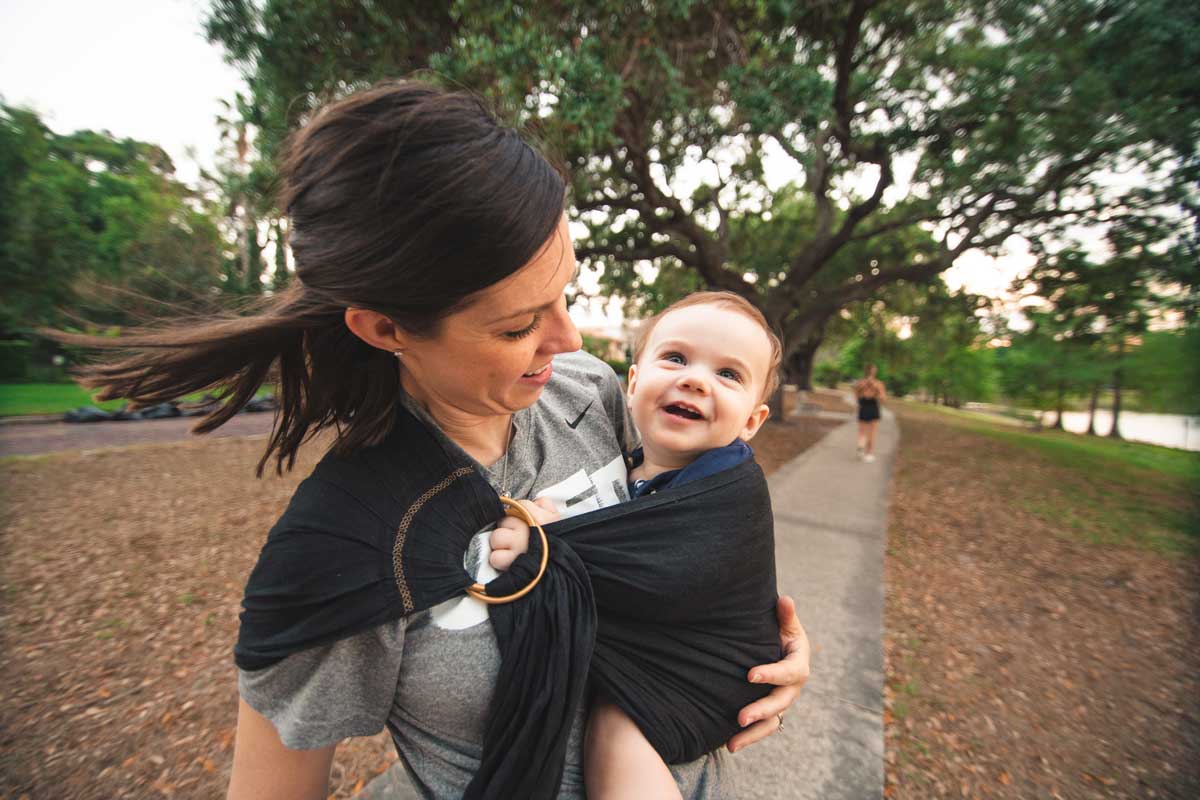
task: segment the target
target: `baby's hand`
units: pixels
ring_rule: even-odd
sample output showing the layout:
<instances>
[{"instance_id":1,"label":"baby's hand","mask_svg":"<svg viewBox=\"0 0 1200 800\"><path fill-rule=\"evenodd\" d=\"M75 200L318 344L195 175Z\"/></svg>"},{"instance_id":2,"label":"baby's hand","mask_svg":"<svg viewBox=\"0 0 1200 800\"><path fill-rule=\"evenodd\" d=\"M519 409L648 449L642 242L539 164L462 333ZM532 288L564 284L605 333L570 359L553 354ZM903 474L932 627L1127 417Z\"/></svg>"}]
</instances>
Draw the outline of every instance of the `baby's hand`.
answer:
<instances>
[{"instance_id":1,"label":"baby's hand","mask_svg":"<svg viewBox=\"0 0 1200 800\"><path fill-rule=\"evenodd\" d=\"M491 550L489 561L492 567L502 572L507 571L518 556L528 551L530 528L525 522L511 516L505 516L491 533L489 539Z\"/></svg>"},{"instance_id":2,"label":"baby's hand","mask_svg":"<svg viewBox=\"0 0 1200 800\"><path fill-rule=\"evenodd\" d=\"M529 544L530 528L524 521L512 516L505 516L491 533L489 539L491 550L489 561L492 567L502 572L507 571L518 556L528 551ZM549 500L544 499L533 502L524 500L519 502L539 525L545 525L558 520L560 517Z\"/></svg>"}]
</instances>

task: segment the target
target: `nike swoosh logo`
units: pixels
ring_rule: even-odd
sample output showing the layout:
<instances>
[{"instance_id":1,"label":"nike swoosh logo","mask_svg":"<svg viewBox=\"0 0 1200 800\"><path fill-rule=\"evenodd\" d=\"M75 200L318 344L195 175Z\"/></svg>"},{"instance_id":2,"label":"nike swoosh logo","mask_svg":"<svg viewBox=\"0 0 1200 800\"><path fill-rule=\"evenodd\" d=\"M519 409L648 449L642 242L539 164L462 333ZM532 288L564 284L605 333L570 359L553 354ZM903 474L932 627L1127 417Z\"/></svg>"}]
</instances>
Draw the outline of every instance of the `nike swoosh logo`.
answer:
<instances>
[{"instance_id":1,"label":"nike swoosh logo","mask_svg":"<svg viewBox=\"0 0 1200 800\"><path fill-rule=\"evenodd\" d=\"M569 428L573 430L576 429L594 402L593 399L585 408L573 422L565 420Z\"/></svg>"}]
</instances>

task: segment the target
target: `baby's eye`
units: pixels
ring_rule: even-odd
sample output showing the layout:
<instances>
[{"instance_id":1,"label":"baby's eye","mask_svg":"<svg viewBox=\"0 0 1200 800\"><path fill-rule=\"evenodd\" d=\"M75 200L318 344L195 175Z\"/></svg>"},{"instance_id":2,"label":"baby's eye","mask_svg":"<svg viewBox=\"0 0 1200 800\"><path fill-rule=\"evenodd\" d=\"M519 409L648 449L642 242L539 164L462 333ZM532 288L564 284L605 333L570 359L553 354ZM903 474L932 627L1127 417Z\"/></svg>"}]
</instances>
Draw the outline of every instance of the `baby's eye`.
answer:
<instances>
[{"instance_id":1,"label":"baby's eye","mask_svg":"<svg viewBox=\"0 0 1200 800\"><path fill-rule=\"evenodd\" d=\"M659 359L662 360L683 365L686 364L686 360L683 355L677 352L670 352L662 355Z\"/></svg>"},{"instance_id":2,"label":"baby's eye","mask_svg":"<svg viewBox=\"0 0 1200 800\"><path fill-rule=\"evenodd\" d=\"M742 382L742 378L739 372L733 369L727 368L721 368L717 373L720 377L738 382Z\"/></svg>"}]
</instances>

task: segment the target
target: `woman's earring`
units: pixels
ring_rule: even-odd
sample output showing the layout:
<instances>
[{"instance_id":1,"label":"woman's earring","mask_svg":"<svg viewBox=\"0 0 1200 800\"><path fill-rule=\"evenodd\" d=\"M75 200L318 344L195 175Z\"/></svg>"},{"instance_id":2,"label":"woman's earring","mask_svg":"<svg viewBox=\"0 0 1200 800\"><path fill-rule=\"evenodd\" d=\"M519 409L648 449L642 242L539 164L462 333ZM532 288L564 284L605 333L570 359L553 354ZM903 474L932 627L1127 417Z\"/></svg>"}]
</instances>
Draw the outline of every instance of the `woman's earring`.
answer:
<instances>
[{"instance_id":1,"label":"woman's earring","mask_svg":"<svg viewBox=\"0 0 1200 800\"><path fill-rule=\"evenodd\" d=\"M402 358L404 351L401 347L392 352L393 356L398 359Z\"/></svg>"}]
</instances>

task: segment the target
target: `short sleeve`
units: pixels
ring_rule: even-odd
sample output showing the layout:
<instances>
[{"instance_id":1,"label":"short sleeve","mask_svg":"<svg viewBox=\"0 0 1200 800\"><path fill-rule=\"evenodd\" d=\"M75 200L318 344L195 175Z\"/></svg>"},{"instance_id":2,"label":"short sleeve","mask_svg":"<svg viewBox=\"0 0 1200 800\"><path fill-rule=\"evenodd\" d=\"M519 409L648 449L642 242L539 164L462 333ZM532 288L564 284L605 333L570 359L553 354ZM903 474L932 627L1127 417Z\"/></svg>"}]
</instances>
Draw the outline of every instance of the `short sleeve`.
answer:
<instances>
[{"instance_id":1,"label":"short sleeve","mask_svg":"<svg viewBox=\"0 0 1200 800\"><path fill-rule=\"evenodd\" d=\"M629 413L622 384L612 369L604 365L603 378L599 388L605 408L623 452L628 453L635 449L640 443L640 437Z\"/></svg>"},{"instance_id":2,"label":"short sleeve","mask_svg":"<svg viewBox=\"0 0 1200 800\"><path fill-rule=\"evenodd\" d=\"M396 695L404 640L405 619L385 624L331 644L295 653L266 669L251 671L239 670L239 693L248 704L272 723L286 747L299 750L323 748L349 737L373 735L384 729Z\"/></svg>"}]
</instances>

